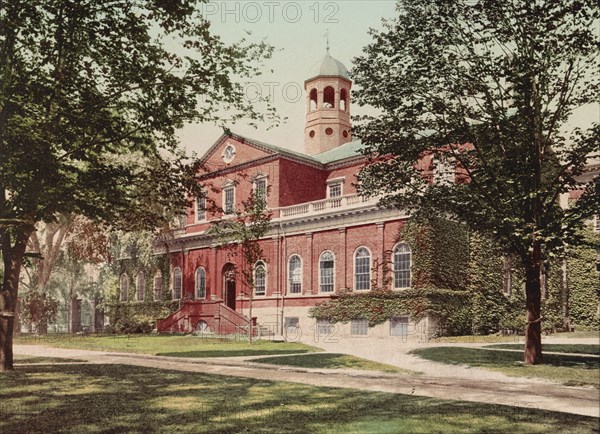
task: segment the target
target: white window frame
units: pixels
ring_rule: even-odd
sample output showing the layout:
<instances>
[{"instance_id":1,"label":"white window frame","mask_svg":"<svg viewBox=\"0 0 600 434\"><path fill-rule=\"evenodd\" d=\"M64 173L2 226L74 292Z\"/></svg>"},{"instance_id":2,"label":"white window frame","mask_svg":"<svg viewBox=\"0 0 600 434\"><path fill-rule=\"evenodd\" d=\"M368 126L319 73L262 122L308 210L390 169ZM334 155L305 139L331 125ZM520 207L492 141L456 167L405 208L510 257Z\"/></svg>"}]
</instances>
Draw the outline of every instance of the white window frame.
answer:
<instances>
[{"instance_id":1,"label":"white window frame","mask_svg":"<svg viewBox=\"0 0 600 434\"><path fill-rule=\"evenodd\" d=\"M234 182L229 182L222 187L222 206L224 215L230 215L234 214L236 210L235 206L236 200L236 190ZM230 210L228 210L227 203L227 194L228 190L232 192L232 206Z\"/></svg>"},{"instance_id":2,"label":"white window frame","mask_svg":"<svg viewBox=\"0 0 600 434\"><path fill-rule=\"evenodd\" d=\"M394 246L393 253L393 281L394 289L398 290L410 288L412 283L412 250L407 242L401 241ZM409 250L401 253L401 254L408 255L409 259L408 264L408 270L397 270L397 263L396 259L397 255L397 251L401 246L405 246ZM402 286L398 286L399 280L397 273L408 271L408 285Z\"/></svg>"},{"instance_id":3,"label":"white window frame","mask_svg":"<svg viewBox=\"0 0 600 434\"><path fill-rule=\"evenodd\" d=\"M128 277L127 273L123 273L120 277L119 288L120 293L119 294L119 298L121 302L127 302L128 300Z\"/></svg>"},{"instance_id":4,"label":"white window frame","mask_svg":"<svg viewBox=\"0 0 600 434\"><path fill-rule=\"evenodd\" d=\"M434 184L441 185L451 185L455 183L456 168L456 164L455 160L452 156L445 154L438 154L434 156L433 161L434 166L433 171L433 180Z\"/></svg>"},{"instance_id":5,"label":"white window frame","mask_svg":"<svg viewBox=\"0 0 600 434\"><path fill-rule=\"evenodd\" d=\"M195 299L206 299L206 271L204 267L198 267L195 272L195 280L194 295ZM203 294L199 296L199 290L201 287ZM201 278L199 278L199 274L202 274ZM199 286L200 283L203 286Z\"/></svg>"},{"instance_id":6,"label":"white window frame","mask_svg":"<svg viewBox=\"0 0 600 434\"><path fill-rule=\"evenodd\" d=\"M139 271L136 276L136 293L135 297L137 302L143 302L145 298L145 277L143 271Z\"/></svg>"},{"instance_id":7,"label":"white window frame","mask_svg":"<svg viewBox=\"0 0 600 434\"><path fill-rule=\"evenodd\" d=\"M327 196L326 196L328 199L339 198L343 196L344 194L344 187L345 177L338 177L340 178L335 178L328 180L327 181ZM338 186L339 184L339 195L332 196L331 193L332 187Z\"/></svg>"},{"instance_id":8,"label":"white window frame","mask_svg":"<svg viewBox=\"0 0 600 434\"><path fill-rule=\"evenodd\" d=\"M264 187L262 197L266 205L268 193L267 195L268 189L268 179L267 175L261 174L256 176L253 180L253 191L258 191L258 184L264 182Z\"/></svg>"},{"instance_id":9,"label":"white window frame","mask_svg":"<svg viewBox=\"0 0 600 434\"><path fill-rule=\"evenodd\" d=\"M365 246L359 246L355 251L353 257L353 270L354 290L359 291L367 291L371 290L372 266L372 255L370 250ZM357 278L359 274L357 268L358 270L357 264L358 254L363 248L368 253L368 286L365 288L358 288L357 284L358 280ZM367 274L367 273L361 272L360 274L361 276Z\"/></svg>"},{"instance_id":10,"label":"white window frame","mask_svg":"<svg viewBox=\"0 0 600 434\"><path fill-rule=\"evenodd\" d=\"M254 271L253 269L254 277L254 292L255 296L265 296L267 292L267 270L265 261L259 259L254 265ZM259 288L257 284L258 280L257 275L258 267L262 267L264 275L264 283L265 284L261 285L262 290L259 294L258 288Z\"/></svg>"},{"instance_id":11,"label":"white window frame","mask_svg":"<svg viewBox=\"0 0 600 434\"><path fill-rule=\"evenodd\" d=\"M206 198L203 194L203 196L197 197L195 201L195 206L196 222L203 222L207 220L206 203Z\"/></svg>"},{"instance_id":12,"label":"white window frame","mask_svg":"<svg viewBox=\"0 0 600 434\"><path fill-rule=\"evenodd\" d=\"M236 153L236 149L234 145L228 142L223 150L222 157L224 162L228 163L232 161L235 157ZM226 152L228 148L232 148L233 152L232 151L231 157L227 157L226 154Z\"/></svg>"},{"instance_id":13,"label":"white window frame","mask_svg":"<svg viewBox=\"0 0 600 434\"><path fill-rule=\"evenodd\" d=\"M288 294L295 295L302 295L302 279L303 273L302 275L303 265L302 258L297 254L292 254L288 260ZM294 282L294 277L292 267L292 259L297 258L299 274L300 282ZM294 285L298 285L296 291Z\"/></svg>"},{"instance_id":14,"label":"white window frame","mask_svg":"<svg viewBox=\"0 0 600 434\"><path fill-rule=\"evenodd\" d=\"M160 270L157 270L153 278L153 296L155 301L158 301L162 299L163 283L163 278L162 274ZM157 285L157 280L159 283L159 285Z\"/></svg>"},{"instance_id":15,"label":"white window frame","mask_svg":"<svg viewBox=\"0 0 600 434\"><path fill-rule=\"evenodd\" d=\"M369 327L368 324L368 320L364 318L356 318L351 320L351 325L350 336L368 336L368 331Z\"/></svg>"},{"instance_id":16,"label":"white window frame","mask_svg":"<svg viewBox=\"0 0 600 434\"><path fill-rule=\"evenodd\" d=\"M320 253L319 260L319 292L324 293L335 293L335 256L333 252L329 250L326 250ZM324 269L322 263L327 261L323 261L323 256L326 254L331 254L333 266L331 268L332 272L331 279L331 283L324 283L324 278L323 271ZM323 290L323 286L331 286L331 290L326 290L328 291Z\"/></svg>"},{"instance_id":17,"label":"white window frame","mask_svg":"<svg viewBox=\"0 0 600 434\"><path fill-rule=\"evenodd\" d=\"M172 299L175 300L180 300L182 296L183 288L183 277L181 268L177 267L175 267L174 269L173 267L172 280ZM179 295L177 298L177 292L176 290L178 285L179 287ZM176 281L179 280L179 282ZM176 284L179 283L179 285Z\"/></svg>"},{"instance_id":18,"label":"white window frame","mask_svg":"<svg viewBox=\"0 0 600 434\"><path fill-rule=\"evenodd\" d=\"M389 332L390 336L406 338L409 334L410 316L408 315L398 315L390 318L390 330Z\"/></svg>"}]
</instances>

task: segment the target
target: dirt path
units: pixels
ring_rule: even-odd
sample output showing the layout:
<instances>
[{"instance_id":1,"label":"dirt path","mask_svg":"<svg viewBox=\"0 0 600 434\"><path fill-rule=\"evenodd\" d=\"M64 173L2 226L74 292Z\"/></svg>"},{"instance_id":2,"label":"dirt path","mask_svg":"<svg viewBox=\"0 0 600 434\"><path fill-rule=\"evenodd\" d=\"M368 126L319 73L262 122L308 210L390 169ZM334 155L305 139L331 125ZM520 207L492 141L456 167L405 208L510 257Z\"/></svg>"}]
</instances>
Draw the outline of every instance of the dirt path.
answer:
<instances>
[{"instance_id":1,"label":"dirt path","mask_svg":"<svg viewBox=\"0 0 600 434\"><path fill-rule=\"evenodd\" d=\"M371 371L314 369L286 367L255 363L245 357L192 359L93 351L50 348L39 345L14 345L15 354L48 357L79 358L95 364L122 364L183 371L234 376L275 381L284 381L319 386L350 388L363 390L416 395L447 399L507 405L522 408L536 408L591 416L600 417L599 400L599 392L596 388L573 387L562 386L541 380L532 381L528 379L506 377L511 381L504 381L492 375L487 378L471 378L460 375L451 376L446 372L437 375L428 373L421 375L379 373ZM402 366L406 368L419 370L417 366ZM445 365L432 362L427 363L441 366ZM433 367L428 365L426 371ZM450 366L452 370L458 367Z\"/></svg>"}]
</instances>

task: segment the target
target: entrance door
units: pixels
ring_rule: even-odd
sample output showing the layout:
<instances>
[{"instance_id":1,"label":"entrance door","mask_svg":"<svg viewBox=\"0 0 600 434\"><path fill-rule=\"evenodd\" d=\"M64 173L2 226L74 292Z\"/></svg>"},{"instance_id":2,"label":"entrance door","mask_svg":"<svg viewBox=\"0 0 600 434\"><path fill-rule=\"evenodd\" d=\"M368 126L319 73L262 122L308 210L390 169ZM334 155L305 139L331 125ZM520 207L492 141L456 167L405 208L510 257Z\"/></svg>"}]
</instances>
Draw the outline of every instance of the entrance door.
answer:
<instances>
[{"instance_id":1,"label":"entrance door","mask_svg":"<svg viewBox=\"0 0 600 434\"><path fill-rule=\"evenodd\" d=\"M231 264L226 264L223 269L223 298L225 302L226 306L234 310L236 309L236 282L235 267Z\"/></svg>"}]
</instances>

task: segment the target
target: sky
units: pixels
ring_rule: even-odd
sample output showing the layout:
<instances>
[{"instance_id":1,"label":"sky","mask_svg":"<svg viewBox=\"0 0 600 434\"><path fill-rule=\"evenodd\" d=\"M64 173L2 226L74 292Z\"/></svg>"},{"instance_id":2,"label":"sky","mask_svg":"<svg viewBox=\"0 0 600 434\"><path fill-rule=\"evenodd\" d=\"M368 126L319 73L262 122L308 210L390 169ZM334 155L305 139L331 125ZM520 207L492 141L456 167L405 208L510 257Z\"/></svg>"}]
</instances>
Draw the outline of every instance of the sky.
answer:
<instances>
[{"instance_id":1,"label":"sky","mask_svg":"<svg viewBox=\"0 0 600 434\"><path fill-rule=\"evenodd\" d=\"M326 54L326 33L329 34L330 54L350 69L353 58L361 55L363 47L370 43L369 28L382 29L382 18L392 18L395 14L395 0L361 0L323 1L309 0L287 1L283 0L233 1L215 1L204 6L204 14L210 21L214 32L226 42L232 43L244 37L257 43L264 39L276 48L272 59L266 61L263 74L252 81L244 82L245 92L250 101L258 96L270 97L280 117L289 119L278 127L268 129L269 125L263 123L256 129L243 120L229 127L233 132L264 142L298 151L303 152L305 109L304 81L312 66L320 61ZM223 129L212 124L186 125L179 135L182 145L189 153L194 152L201 155L221 136ZM351 104L351 114L360 114Z\"/></svg>"},{"instance_id":2,"label":"sky","mask_svg":"<svg viewBox=\"0 0 600 434\"><path fill-rule=\"evenodd\" d=\"M370 28L382 29L382 18L393 18L396 14L396 0L295 0L259 0L255 1L235 0L220 1L214 0L204 6L204 15L210 20L213 31L226 42L232 43L244 38L255 43L264 40L276 48L272 58L265 62L263 75L244 83L245 94L253 102L258 96L270 97L280 117L288 119L279 126L271 129L269 124L259 124L258 128L251 127L248 122L243 120L228 126L233 132L254 139L300 152L304 151L305 98L304 82L311 67L320 61L326 53L326 34L329 35L330 54L345 65L348 69L352 69L352 59L362 54L363 48L373 40L368 33ZM221 128L211 124L188 125L179 132L180 142L189 154L193 152L200 156L224 133ZM576 111L570 121L570 126L586 127L600 119L599 104ZM351 115L363 114L367 108L360 109L350 101Z\"/></svg>"}]
</instances>

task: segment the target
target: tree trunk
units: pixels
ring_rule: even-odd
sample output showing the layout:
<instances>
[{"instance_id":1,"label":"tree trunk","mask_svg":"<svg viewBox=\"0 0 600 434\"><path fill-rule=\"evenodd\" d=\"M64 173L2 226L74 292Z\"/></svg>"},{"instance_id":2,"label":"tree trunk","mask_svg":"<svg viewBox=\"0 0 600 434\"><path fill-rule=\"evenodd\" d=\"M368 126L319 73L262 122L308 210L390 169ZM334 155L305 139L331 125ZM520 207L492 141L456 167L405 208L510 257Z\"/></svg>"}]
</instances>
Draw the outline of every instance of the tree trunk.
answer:
<instances>
[{"instance_id":1,"label":"tree trunk","mask_svg":"<svg viewBox=\"0 0 600 434\"><path fill-rule=\"evenodd\" d=\"M526 304L527 320L525 340L525 345L524 360L526 364L539 364L543 363L541 338L541 281L540 277L541 265L541 251L540 246L535 244L533 253L525 265L526 279Z\"/></svg>"},{"instance_id":2,"label":"tree trunk","mask_svg":"<svg viewBox=\"0 0 600 434\"><path fill-rule=\"evenodd\" d=\"M13 338L18 292L19 277L26 248L27 241L34 227L27 227L26 229L20 228L17 232L15 243L12 248L10 244L10 238L7 232L4 232L2 242L2 251L4 271L4 276L0 293L0 371L4 371L13 370Z\"/></svg>"}]
</instances>

